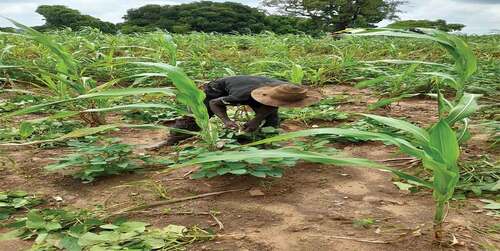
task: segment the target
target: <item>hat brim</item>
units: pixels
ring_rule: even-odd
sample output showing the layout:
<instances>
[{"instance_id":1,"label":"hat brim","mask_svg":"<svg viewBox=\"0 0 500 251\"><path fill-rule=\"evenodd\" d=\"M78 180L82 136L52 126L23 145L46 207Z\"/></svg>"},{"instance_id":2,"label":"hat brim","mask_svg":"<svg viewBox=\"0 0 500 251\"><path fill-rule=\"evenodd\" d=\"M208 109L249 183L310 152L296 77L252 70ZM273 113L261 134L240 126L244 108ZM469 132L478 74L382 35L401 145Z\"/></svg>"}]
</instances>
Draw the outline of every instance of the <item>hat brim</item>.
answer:
<instances>
[{"instance_id":1,"label":"hat brim","mask_svg":"<svg viewBox=\"0 0 500 251\"><path fill-rule=\"evenodd\" d=\"M268 106L279 107L287 107L291 108L302 107L308 106L318 102L322 99L322 94L315 90L308 90L304 99L296 101L287 101L275 99L271 97L272 90L275 86L266 86L255 89L251 93L252 98L261 103Z\"/></svg>"}]
</instances>

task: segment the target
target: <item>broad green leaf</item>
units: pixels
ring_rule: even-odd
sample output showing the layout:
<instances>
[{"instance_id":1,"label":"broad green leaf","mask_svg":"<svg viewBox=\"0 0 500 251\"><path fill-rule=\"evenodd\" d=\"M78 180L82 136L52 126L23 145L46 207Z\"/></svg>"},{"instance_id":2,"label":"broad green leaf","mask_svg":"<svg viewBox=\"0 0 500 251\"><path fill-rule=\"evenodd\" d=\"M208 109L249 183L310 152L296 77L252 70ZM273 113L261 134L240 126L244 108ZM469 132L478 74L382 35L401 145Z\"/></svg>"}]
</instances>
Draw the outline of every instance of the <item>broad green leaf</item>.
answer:
<instances>
[{"instance_id":1,"label":"broad green leaf","mask_svg":"<svg viewBox=\"0 0 500 251\"><path fill-rule=\"evenodd\" d=\"M162 88L128 88L112 89L78 96L76 99L83 99L99 97L125 96L140 95L152 93L161 93L166 95L173 96L174 95L173 88L164 87Z\"/></svg>"},{"instance_id":2,"label":"broad green leaf","mask_svg":"<svg viewBox=\"0 0 500 251\"><path fill-rule=\"evenodd\" d=\"M173 106L164 104L146 103L138 103L136 104L122 105L110 107L94 109L88 109L83 111L86 112L99 112L120 111L136 109L149 109L156 108L161 109L176 108Z\"/></svg>"},{"instance_id":3,"label":"broad green leaf","mask_svg":"<svg viewBox=\"0 0 500 251\"><path fill-rule=\"evenodd\" d=\"M416 126L410 123L405 121L392 118L369 114L361 114L364 116L375 120L380 123L384 124L409 133L421 144L427 144L429 141L429 136L428 132L423 129Z\"/></svg>"},{"instance_id":4,"label":"broad green leaf","mask_svg":"<svg viewBox=\"0 0 500 251\"><path fill-rule=\"evenodd\" d=\"M31 229L44 229L45 227L45 222L42 215L40 215L38 211L30 211L27 215L26 227L30 228Z\"/></svg>"},{"instance_id":5,"label":"broad green leaf","mask_svg":"<svg viewBox=\"0 0 500 251\"><path fill-rule=\"evenodd\" d=\"M446 170L446 164L441 164L434 167L433 173L433 196L437 202L438 201L445 202L452 198L455 188L459 178L459 174L456 172Z\"/></svg>"},{"instance_id":6,"label":"broad green leaf","mask_svg":"<svg viewBox=\"0 0 500 251\"><path fill-rule=\"evenodd\" d=\"M413 176L394 169L389 168L381 164L369 160L342 156L334 156L311 152L299 152L286 149L277 149L273 150L262 150L240 151L212 152L202 154L187 162L171 166L172 168L176 168L193 165L213 162L226 161L245 161L258 158L262 159L283 158L294 158L316 163L329 164L333 165L359 167L360 168L372 168L391 172L400 177L406 179L411 180L426 187L433 187L430 183Z\"/></svg>"},{"instance_id":7,"label":"broad green leaf","mask_svg":"<svg viewBox=\"0 0 500 251\"><path fill-rule=\"evenodd\" d=\"M124 232L136 232L141 233L145 231L147 225L148 227L149 223L130 221L124 223L119 226L119 231Z\"/></svg>"},{"instance_id":8,"label":"broad green leaf","mask_svg":"<svg viewBox=\"0 0 500 251\"><path fill-rule=\"evenodd\" d=\"M430 130L430 145L434 148L440 153L443 160L445 164L449 167L455 167L459 156L459 147L455 133L450 127L444 120L440 120L438 123L433 126Z\"/></svg>"},{"instance_id":9,"label":"broad green leaf","mask_svg":"<svg viewBox=\"0 0 500 251\"><path fill-rule=\"evenodd\" d=\"M421 64L434 66L438 66L447 68L451 68L452 67L448 64L443 64L425 61L411 60L406 60L388 59L383 59L383 60L363 61L361 62L371 64L375 63L379 63L398 64L413 64L417 65Z\"/></svg>"},{"instance_id":10,"label":"broad green leaf","mask_svg":"<svg viewBox=\"0 0 500 251\"><path fill-rule=\"evenodd\" d=\"M479 200L481 201L487 204L488 205L483 206L483 208L493 210L500 210L500 203L492 200L482 199Z\"/></svg>"},{"instance_id":11,"label":"broad green leaf","mask_svg":"<svg viewBox=\"0 0 500 251\"><path fill-rule=\"evenodd\" d=\"M396 145L401 148L402 151L418 158L424 158L425 152L417 148L409 142L403 139L397 138L387 135L379 133L367 132L354 129L330 128L321 128L317 129L311 129L292 132L281 134L280 135L268 138L248 144L246 146L252 146L262 144L268 144L270 143L284 141L300 137L305 137L319 135L336 135L344 137L353 137L364 140L381 141L388 144L392 144Z\"/></svg>"},{"instance_id":12,"label":"broad green leaf","mask_svg":"<svg viewBox=\"0 0 500 251\"><path fill-rule=\"evenodd\" d=\"M468 117L478 110L479 107L477 103L477 99L483 95L465 93L459 101L450 111L447 117L446 118L446 123L447 121L450 126L453 126L456 122L466 118Z\"/></svg>"},{"instance_id":13,"label":"broad green leaf","mask_svg":"<svg viewBox=\"0 0 500 251\"><path fill-rule=\"evenodd\" d=\"M68 236L66 235L60 240L59 245L68 251L80 251L82 250L80 246L78 244L78 239L74 237Z\"/></svg>"},{"instance_id":14,"label":"broad green leaf","mask_svg":"<svg viewBox=\"0 0 500 251\"><path fill-rule=\"evenodd\" d=\"M392 183L398 187L398 189L402 190L409 191L410 188L414 187L414 185L406 183L400 182L394 182Z\"/></svg>"},{"instance_id":15,"label":"broad green leaf","mask_svg":"<svg viewBox=\"0 0 500 251\"><path fill-rule=\"evenodd\" d=\"M21 138L25 139L32 135L35 129L34 128L31 123L24 121L26 122L22 122L20 126L19 133L21 137Z\"/></svg>"},{"instance_id":16,"label":"broad green leaf","mask_svg":"<svg viewBox=\"0 0 500 251\"><path fill-rule=\"evenodd\" d=\"M233 169L235 170L231 170L230 173L233 174L238 175L242 175L247 173L247 170L245 169Z\"/></svg>"}]
</instances>

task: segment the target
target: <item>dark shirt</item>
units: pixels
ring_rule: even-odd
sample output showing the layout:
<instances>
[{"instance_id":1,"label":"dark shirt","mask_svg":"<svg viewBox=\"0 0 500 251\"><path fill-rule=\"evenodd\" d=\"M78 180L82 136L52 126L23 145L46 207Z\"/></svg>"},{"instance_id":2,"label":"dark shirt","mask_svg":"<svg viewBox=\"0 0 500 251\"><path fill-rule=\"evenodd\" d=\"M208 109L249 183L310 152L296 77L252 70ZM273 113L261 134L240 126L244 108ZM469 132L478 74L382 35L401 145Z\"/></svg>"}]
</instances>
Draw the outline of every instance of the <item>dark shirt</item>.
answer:
<instances>
[{"instance_id":1,"label":"dark shirt","mask_svg":"<svg viewBox=\"0 0 500 251\"><path fill-rule=\"evenodd\" d=\"M282 84L286 84L286 82L280 80L258 76L233 76L216 80L209 83L205 86L205 93L208 100L219 98L223 98L222 102L227 105L253 105L257 103L251 96L251 92L256 89L265 86L274 86Z\"/></svg>"}]
</instances>

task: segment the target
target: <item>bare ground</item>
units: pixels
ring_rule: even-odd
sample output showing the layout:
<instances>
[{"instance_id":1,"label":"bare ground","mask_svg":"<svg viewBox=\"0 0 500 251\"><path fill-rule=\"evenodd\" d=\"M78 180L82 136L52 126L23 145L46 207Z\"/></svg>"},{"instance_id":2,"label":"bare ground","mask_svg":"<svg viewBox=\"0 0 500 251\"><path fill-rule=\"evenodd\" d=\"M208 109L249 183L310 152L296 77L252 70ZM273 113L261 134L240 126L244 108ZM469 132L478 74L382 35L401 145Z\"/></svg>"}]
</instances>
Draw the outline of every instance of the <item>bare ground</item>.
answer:
<instances>
[{"instance_id":1,"label":"bare ground","mask_svg":"<svg viewBox=\"0 0 500 251\"><path fill-rule=\"evenodd\" d=\"M182 177L191 169L184 169L163 173L153 170L147 172L104 178L90 184L83 184L62 174L46 173L41 168L63 153L64 149L42 149L22 147L8 147L8 155L16 161L15 167L1 170L0 190L13 190L20 189L37 194L49 200L53 207L92 208L97 205L104 205L111 209L118 209L140 203L159 200L157 194L147 190L148 185L134 183L141 181L153 181L167 189L169 198L177 198L211 192L235 189L257 189L263 192L263 196L252 196L248 190L179 203L128 216L149 222L155 226L164 226L168 224L193 225L213 229L219 236L213 241L195 244L188 250L381 250L436 250L447 249L470 250L483 250L483 243L498 248L500 236L480 234L477 230L498 223L498 219L485 215L477 198L451 202L446 222L447 238L458 240L452 247L432 244L432 219L434 206L430 190L412 194L398 189L392 182L393 178L391 174L375 170L302 163L288 170L282 179L260 179L252 177L223 176L207 180L190 180ZM395 117L406 117L423 125L428 125L435 120L435 101L411 98L378 113ZM377 143L338 144L337 148L354 156L378 160L401 157L397 149ZM366 91L360 91L347 86L333 86L322 89L326 95L349 94L355 102L343 105L338 110L352 112L364 112L367 104L377 101ZM166 136L165 132L127 129L116 133L127 143L143 146L157 142ZM477 133L467 147L463 159L484 152L486 136ZM0 241L0 250L23 250L32 244L24 241ZM287 130L302 130L305 126L295 121L287 121L282 127ZM372 218L376 222L368 228L354 226L353 221ZM54 196L61 196L64 202L55 202ZM212 212L216 218L205 213ZM219 225L216 219L224 225Z\"/></svg>"}]
</instances>

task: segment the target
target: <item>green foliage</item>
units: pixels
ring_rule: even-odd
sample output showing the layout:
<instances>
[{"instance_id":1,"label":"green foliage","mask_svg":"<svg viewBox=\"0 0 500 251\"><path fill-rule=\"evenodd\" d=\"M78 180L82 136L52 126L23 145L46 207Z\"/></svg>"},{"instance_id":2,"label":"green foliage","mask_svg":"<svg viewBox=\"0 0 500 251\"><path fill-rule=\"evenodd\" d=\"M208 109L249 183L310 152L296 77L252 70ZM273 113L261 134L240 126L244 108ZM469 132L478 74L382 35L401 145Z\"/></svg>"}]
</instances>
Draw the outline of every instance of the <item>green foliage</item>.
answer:
<instances>
[{"instance_id":1,"label":"green foliage","mask_svg":"<svg viewBox=\"0 0 500 251\"><path fill-rule=\"evenodd\" d=\"M42 26L37 27L37 29L42 30L46 30L59 29L68 27L74 30L80 30L85 27L90 27L98 29L105 33L116 33L117 30L114 24L107 22L102 21L94 17L87 15L82 15L78 10L72 9L62 5L42 5L37 8L36 12L44 17L46 23Z\"/></svg>"},{"instance_id":2,"label":"green foliage","mask_svg":"<svg viewBox=\"0 0 500 251\"><path fill-rule=\"evenodd\" d=\"M23 191L11 191L9 192L0 192L0 221L6 219L13 213L18 210L29 208L31 208L40 204L41 200L36 198L35 196L32 196L27 193Z\"/></svg>"},{"instance_id":3,"label":"green foliage","mask_svg":"<svg viewBox=\"0 0 500 251\"><path fill-rule=\"evenodd\" d=\"M230 33L235 32L243 34L260 32L265 28L264 21L265 15L261 10L238 3L230 2L226 2L222 3L206 1L196 2L177 5L146 5L136 9L130 9L124 17L125 21L122 27L126 27L126 31L135 30L131 27L138 27L147 29L158 28L177 33L185 33L190 31Z\"/></svg>"},{"instance_id":4,"label":"green foliage","mask_svg":"<svg viewBox=\"0 0 500 251\"><path fill-rule=\"evenodd\" d=\"M177 92L176 95L176 100L181 103L187 106L195 118L197 124L201 129L200 135L212 151L218 138L217 129L210 121L207 109L204 103L205 93L199 89L196 85L181 69L171 65L160 63L138 62L137 65L152 68L160 72L159 74L172 80ZM153 75L156 73L147 73L145 75Z\"/></svg>"},{"instance_id":5,"label":"green foliage","mask_svg":"<svg viewBox=\"0 0 500 251\"><path fill-rule=\"evenodd\" d=\"M374 223L375 225L375 220L371 218L364 218L360 219L355 219L353 222L353 226L357 228L370 228Z\"/></svg>"},{"instance_id":6,"label":"green foliage","mask_svg":"<svg viewBox=\"0 0 500 251\"><path fill-rule=\"evenodd\" d=\"M58 163L52 164L45 167L46 170L53 171L70 168L76 168L77 170L73 177L83 180L85 182L92 182L96 177L114 175L126 172L134 171L140 168L133 160L133 149L130 145L118 143L120 139L107 139L105 145L96 145L74 141L67 144L75 148L75 153L69 155L59 159Z\"/></svg>"},{"instance_id":7,"label":"green foliage","mask_svg":"<svg viewBox=\"0 0 500 251\"><path fill-rule=\"evenodd\" d=\"M78 121L71 120L61 121L47 120L39 122L30 122L28 121L22 122L19 129L13 128L0 128L0 140L9 141L26 140L26 139L34 141L45 140L56 138L73 131L78 128L82 128L82 123Z\"/></svg>"},{"instance_id":8,"label":"green foliage","mask_svg":"<svg viewBox=\"0 0 500 251\"><path fill-rule=\"evenodd\" d=\"M211 234L197 227L189 229L183 226L175 225L169 225L161 229L146 229L149 224L142 222L126 221L113 224L100 225L100 229L104 229L96 233L88 232L82 235L78 240L78 245L87 250L151 250L184 250L184 245L203 240L209 240L213 238Z\"/></svg>"},{"instance_id":9,"label":"green foliage","mask_svg":"<svg viewBox=\"0 0 500 251\"><path fill-rule=\"evenodd\" d=\"M96 82L89 77L85 77L81 76L82 71L79 66L77 58L72 55L62 46L47 35L28 27L14 21L9 20L26 33L26 37L35 41L48 49L56 62L55 72L51 72L39 69L40 79L46 87L50 90L57 100L27 107L10 113L3 116L4 118L37 112L51 106L68 103L66 108L70 111L63 111L53 116L60 118L70 117L78 115L83 121L93 127L105 124L105 119L104 112L117 110L138 109L163 108L170 106L159 104L131 104L113 107L110 107L111 97L119 97L136 95L140 95L148 93L159 93L170 94L170 88L131 88L113 89L112 87L117 84L120 79L115 79L97 86ZM28 124L25 123L22 130L24 139L29 136ZM167 36L167 47L172 49L172 43ZM171 59L175 60L175 56Z\"/></svg>"},{"instance_id":10,"label":"green foliage","mask_svg":"<svg viewBox=\"0 0 500 251\"><path fill-rule=\"evenodd\" d=\"M264 20L265 24L265 28L267 31L271 31L277 34L290 34L290 33L294 34L301 33L312 35L320 35L321 31L320 27L316 24L314 20L307 18L297 17L291 16L271 15L267 15Z\"/></svg>"},{"instance_id":11,"label":"green foliage","mask_svg":"<svg viewBox=\"0 0 500 251\"><path fill-rule=\"evenodd\" d=\"M472 192L475 196L480 196L487 193L491 193L494 194L500 192L500 164L489 156L481 156L480 158L461 163L460 165L460 179L458 184L456 188L465 192Z\"/></svg>"},{"instance_id":12,"label":"green foliage","mask_svg":"<svg viewBox=\"0 0 500 251\"><path fill-rule=\"evenodd\" d=\"M0 235L0 240L6 240L18 238L35 241L30 250L57 250L62 249L71 251L90 250L183 250L185 245L198 241L212 239L213 235L197 227L189 228L172 224L162 229L147 228L148 224L143 222L131 221L121 218L109 223L99 218L96 214L86 211L71 211L60 209L46 209L42 210L30 210L25 218L20 218L15 222L7 225L12 231Z\"/></svg>"},{"instance_id":13,"label":"green foliage","mask_svg":"<svg viewBox=\"0 0 500 251\"><path fill-rule=\"evenodd\" d=\"M324 121L339 121L346 120L349 116L347 113L338 111L335 105L337 103L342 103L342 100L337 97L323 99L323 100L318 103L311 106L300 109L280 109L280 117L284 119L299 120L307 124L308 123L315 120Z\"/></svg>"},{"instance_id":14,"label":"green foliage","mask_svg":"<svg viewBox=\"0 0 500 251\"><path fill-rule=\"evenodd\" d=\"M426 39L430 41L434 41L447 50L454 60L454 65L443 65L446 70L453 69L455 76L441 72L425 72L421 74L432 76L442 80L442 82L456 90L456 100L461 99L465 91L465 84L477 70L477 60L472 50L466 42L458 37L441 31L435 30L424 29L417 31L407 31L387 29L376 29L360 32L356 32L356 35L361 36L384 36L409 38ZM383 60L379 62L402 64L400 63L406 64L404 63L435 65L435 63L413 61L391 60Z\"/></svg>"},{"instance_id":15,"label":"green foliage","mask_svg":"<svg viewBox=\"0 0 500 251\"><path fill-rule=\"evenodd\" d=\"M266 0L262 2L267 6L277 8L291 15L298 16L305 16L309 17L322 25L326 31L338 31L343 30L349 27L372 27L377 23L385 19L392 19L396 18L397 8L405 1L391 1L383 0L361 1L350 1L336 0L332 1L316 0Z\"/></svg>"},{"instance_id":16,"label":"green foliage","mask_svg":"<svg viewBox=\"0 0 500 251\"><path fill-rule=\"evenodd\" d=\"M447 23L445 20L439 19L435 21L429 20L402 20L394 22L388 25L387 28L400 29L423 28L437 29L445 32L458 31L462 30L465 26L466 25L455 23Z\"/></svg>"}]
</instances>

